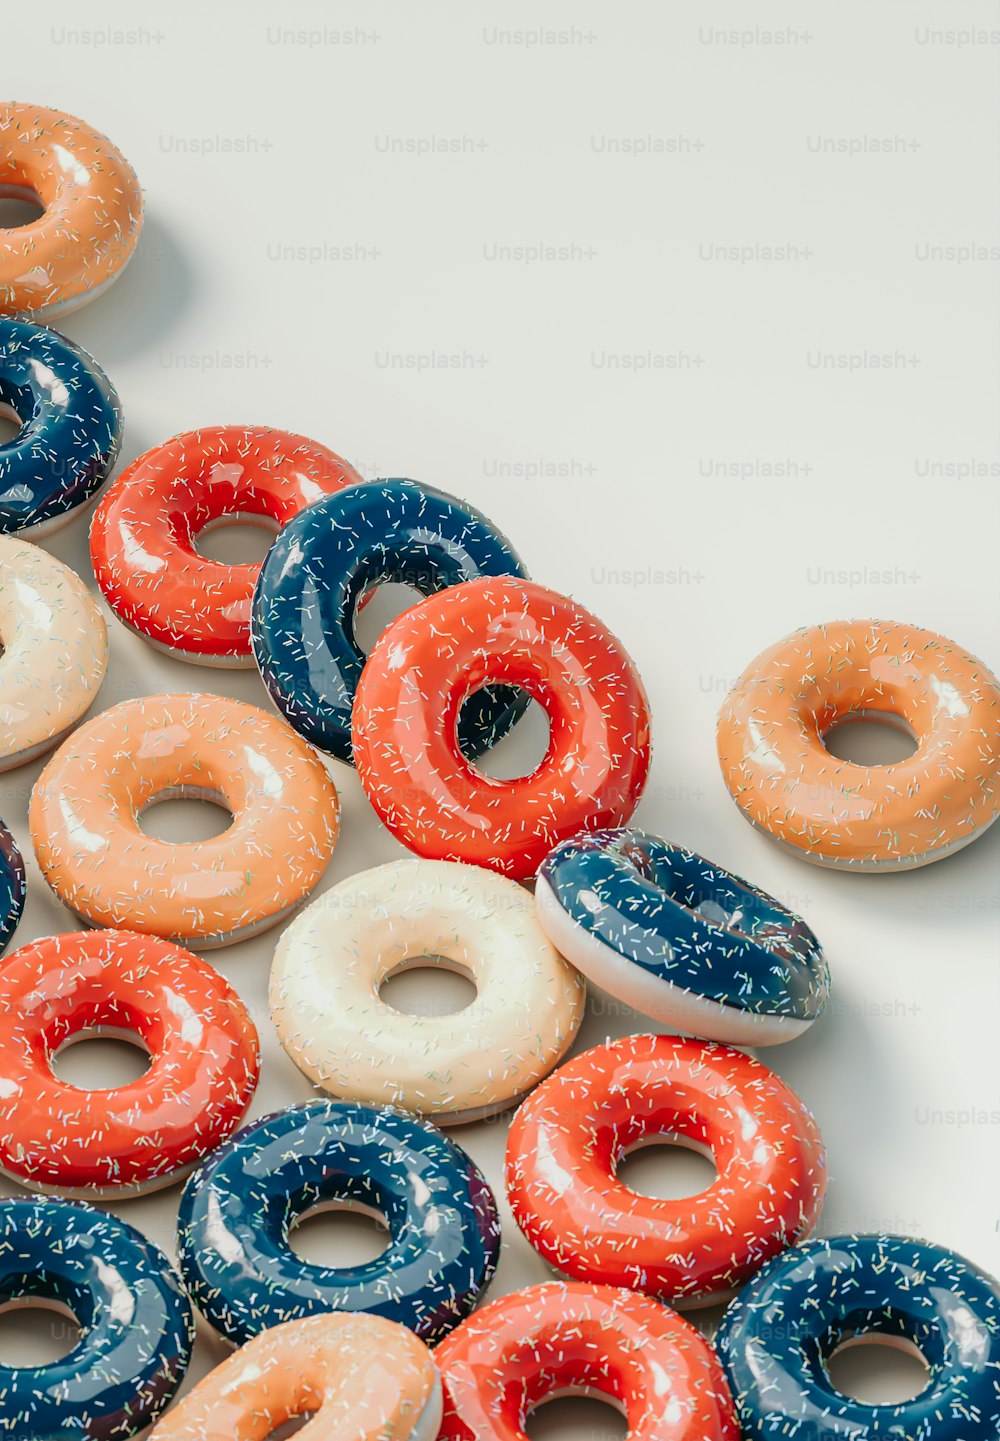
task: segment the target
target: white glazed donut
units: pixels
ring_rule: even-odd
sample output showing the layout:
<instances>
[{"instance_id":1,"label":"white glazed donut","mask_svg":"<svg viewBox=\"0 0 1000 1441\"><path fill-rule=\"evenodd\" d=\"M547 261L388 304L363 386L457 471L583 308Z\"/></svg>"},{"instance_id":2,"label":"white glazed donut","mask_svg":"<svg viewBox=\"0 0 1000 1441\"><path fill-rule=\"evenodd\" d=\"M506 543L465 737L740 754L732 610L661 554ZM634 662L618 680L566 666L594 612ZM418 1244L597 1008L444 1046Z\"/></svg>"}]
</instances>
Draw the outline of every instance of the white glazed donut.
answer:
<instances>
[{"instance_id":1,"label":"white glazed donut","mask_svg":"<svg viewBox=\"0 0 1000 1441\"><path fill-rule=\"evenodd\" d=\"M548 942L537 920L531 895L515 882L480 868L456 863L413 859L380 866L341 882L308 907L286 931L277 947L270 983L270 1006L282 1045L303 1072L332 1095L343 1099L399 1106L445 1124L468 1123L514 1105L559 1063L577 1033L584 1011L585 983ZM427 964L429 959L467 975L477 985L477 999L460 1012L431 1018L401 1014L380 998L381 985L401 970Z\"/></svg>"},{"instance_id":2,"label":"white glazed donut","mask_svg":"<svg viewBox=\"0 0 1000 1441\"><path fill-rule=\"evenodd\" d=\"M0 537L0 642L4 647L0 660L0 772L25 764L53 748L86 714L100 690L107 666L108 646L106 625L100 611L77 574L32 543Z\"/></svg>"}]
</instances>

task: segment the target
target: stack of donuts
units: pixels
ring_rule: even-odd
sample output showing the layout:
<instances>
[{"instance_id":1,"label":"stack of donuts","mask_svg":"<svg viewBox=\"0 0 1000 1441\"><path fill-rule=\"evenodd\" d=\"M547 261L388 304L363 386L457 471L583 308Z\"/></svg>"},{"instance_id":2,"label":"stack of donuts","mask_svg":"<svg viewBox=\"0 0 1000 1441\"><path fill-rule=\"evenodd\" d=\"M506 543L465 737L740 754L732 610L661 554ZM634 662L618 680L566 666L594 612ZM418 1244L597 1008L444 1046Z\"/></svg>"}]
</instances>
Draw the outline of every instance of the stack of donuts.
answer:
<instances>
[{"instance_id":1,"label":"stack of donuts","mask_svg":"<svg viewBox=\"0 0 1000 1441\"><path fill-rule=\"evenodd\" d=\"M318 441L261 426L221 426L174 436L114 476L123 418L113 385L87 353L43 324L111 285L136 249L143 211L137 179L117 148L85 124L53 110L0 105L0 193L38 197L42 219L0 236L0 406L21 429L0 457L0 770L52 753L30 797L30 845L49 887L86 928L25 943L0 961L0 1170L26 1194L0 1203L0 1304L45 1303L71 1312L82 1333L75 1350L50 1367L0 1367L0 1437L130 1438L152 1425L155 1441L260 1441L297 1416L315 1441L524 1441L530 1412L566 1391L598 1395L622 1408L635 1441L995 1441L1000 1432L1000 1288L957 1253L911 1238L876 1234L816 1239L828 1175L822 1138L804 1103L748 1049L799 1038L824 1011L831 980L818 936L781 902L683 845L630 825L651 767L651 721L644 685L623 644L584 606L530 579L512 543L465 501L409 479L369 480ZM749 666L722 706L717 747L725 784L746 819L805 861L862 873L925 865L976 839L1000 812L1000 686L983 664L941 636L888 620L810 625L768 649ZM128 699L92 716L109 658L106 621L83 581L35 543L97 502L89 527L93 575L117 623L194 665L259 669L265 710L208 691ZM280 1044L317 1091L316 1099L246 1123L261 1072L257 1031L238 993L199 954L280 925L268 996ZM499 1263L501 1209L486 1177L446 1129L511 1110L503 1184L515 1223L558 1279L480 1305ZM835 1389L826 1365L834 1350L874 1332L922 1354L928 1387L912 1401L872 1407ZM354 766L376 817L413 854L337 883L309 903L339 840L340 810L331 762ZM367 1209L389 1228L379 1259L340 1270L304 1262L290 1244L295 1225L323 1205ZM709 1154L718 1175L706 1191L681 1201L638 1196L618 1175L627 1154L663 1137ZM95 1095L61 1081L52 1062L61 1048L94 1031L138 1038L151 1060L142 1080ZM427 956L472 978L476 1001L451 1016L403 1016L381 997L388 979ZM912 758L867 768L834 758L823 742L833 724L872 714L905 726L917 742ZM171 797L212 798L233 816L224 835L182 846L145 835L142 812ZM516 725L532 697L549 718L547 754L529 776L498 780L474 764ZM181 1183L175 1264L104 1204ZM275 540L262 565L223 565L198 553L198 536L241 515L273 526ZM571 1055L592 984L651 1021L641 1032ZM354 629L360 609L384 582L405 582L423 597L392 622L366 656ZM0 950L10 943L25 903L25 872L16 838L0 823ZM235 1352L175 1405L193 1347L195 1310ZM713 1346L678 1312L729 1302Z\"/></svg>"}]
</instances>

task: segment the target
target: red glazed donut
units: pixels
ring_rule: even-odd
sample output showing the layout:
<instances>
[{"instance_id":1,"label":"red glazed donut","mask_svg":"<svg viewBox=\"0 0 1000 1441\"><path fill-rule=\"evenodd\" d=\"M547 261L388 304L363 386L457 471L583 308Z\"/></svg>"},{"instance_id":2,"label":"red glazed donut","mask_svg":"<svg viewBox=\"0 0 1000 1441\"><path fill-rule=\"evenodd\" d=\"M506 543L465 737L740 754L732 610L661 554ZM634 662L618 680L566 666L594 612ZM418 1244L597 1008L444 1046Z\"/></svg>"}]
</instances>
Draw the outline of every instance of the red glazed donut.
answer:
<instances>
[{"instance_id":1,"label":"red glazed donut","mask_svg":"<svg viewBox=\"0 0 1000 1441\"><path fill-rule=\"evenodd\" d=\"M270 523L276 531L312 502L364 479L352 466L321 444L299 435L265 427L221 426L181 434L141 455L115 480L94 514L89 541L95 576L111 608L123 623L159 649L207 665L249 667L254 665L250 640L251 603L259 565L224 565L199 555L193 540L216 525L239 521Z\"/></svg>"},{"instance_id":2,"label":"red glazed donut","mask_svg":"<svg viewBox=\"0 0 1000 1441\"><path fill-rule=\"evenodd\" d=\"M826 1189L825 1156L816 1123L797 1096L761 1062L725 1045L663 1035L637 1035L599 1046L566 1063L536 1089L516 1114L509 1133L505 1180L514 1217L529 1241L556 1270L582 1280L630 1287L674 1304L706 1305L731 1296L769 1259L807 1236L818 1219ZM665 1137L712 1155L719 1176L702 1194L676 1201L637 1195L616 1177L617 1165L628 1151Z\"/></svg>"},{"instance_id":3,"label":"red glazed donut","mask_svg":"<svg viewBox=\"0 0 1000 1441\"><path fill-rule=\"evenodd\" d=\"M554 844L580 830L622 825L631 816L644 786L650 762L650 721L646 695L637 671L620 643L597 618L569 598L520 578L487 578L451 587L411 607L383 632L363 671L353 712L353 748L360 779L377 814L405 845L421 856L478 864L523 880L533 875ZM457 716L468 696L494 683L519 686L536 698L549 714L550 738L546 756L531 776L500 781L483 774L463 758L456 737Z\"/></svg>"},{"instance_id":4,"label":"red glazed donut","mask_svg":"<svg viewBox=\"0 0 1000 1441\"><path fill-rule=\"evenodd\" d=\"M434 1352L443 1380L445 1404L440 1441L527 1441L525 1426L529 1413L545 1401L566 1393L591 1394L619 1406L627 1419L629 1441L739 1441L732 1398L722 1368L708 1343L676 1313L646 1298L613 1287L551 1283L511 1294L477 1311L453 1331Z\"/></svg>"},{"instance_id":5,"label":"red glazed donut","mask_svg":"<svg viewBox=\"0 0 1000 1441\"><path fill-rule=\"evenodd\" d=\"M58 935L19 948L0 963L0 989L6 1002L0 1011L0 1170L29 1189L88 1198L119 1199L174 1182L238 1128L255 1091L259 1068L257 1033L239 997L215 969L195 955L159 939L126 931L96 931ZM91 1092L58 1079L52 1068L52 1056L85 1033L116 1034L141 1041L151 1056L150 1070L129 1086Z\"/></svg>"}]
</instances>

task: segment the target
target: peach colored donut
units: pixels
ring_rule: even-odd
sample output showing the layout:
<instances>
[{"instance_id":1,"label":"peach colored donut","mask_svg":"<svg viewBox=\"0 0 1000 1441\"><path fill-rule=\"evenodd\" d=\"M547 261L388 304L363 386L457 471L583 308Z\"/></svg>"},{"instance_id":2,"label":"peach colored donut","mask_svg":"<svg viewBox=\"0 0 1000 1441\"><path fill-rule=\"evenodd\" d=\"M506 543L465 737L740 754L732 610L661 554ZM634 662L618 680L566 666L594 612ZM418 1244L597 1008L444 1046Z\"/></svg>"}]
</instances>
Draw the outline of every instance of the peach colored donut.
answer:
<instances>
[{"instance_id":1,"label":"peach colored donut","mask_svg":"<svg viewBox=\"0 0 1000 1441\"><path fill-rule=\"evenodd\" d=\"M574 1039L583 1018L586 992L583 978L561 958L540 927L530 893L514 881L481 868L451 862L409 859L368 870L339 883L308 907L283 934L276 953L270 982L270 1005L281 1044L311 1081L340 1099L400 1107L446 1125L479 1120L515 1104L559 1063ZM431 1017L401 1014L380 997L380 987L392 976L427 957L468 976L477 986L476 1000L459 1012Z\"/></svg>"},{"instance_id":2,"label":"peach colored donut","mask_svg":"<svg viewBox=\"0 0 1000 1441\"><path fill-rule=\"evenodd\" d=\"M301 1432L312 1441L436 1441L442 1413L442 1390L437 1368L426 1345L403 1326L378 1317L338 1313L287 1322L261 1333L224 1361L171 1410L150 1433L150 1441L266 1441L280 1426L307 1413L315 1413Z\"/></svg>"},{"instance_id":3,"label":"peach colored donut","mask_svg":"<svg viewBox=\"0 0 1000 1441\"><path fill-rule=\"evenodd\" d=\"M98 715L61 746L35 785L28 818L40 869L59 898L89 925L146 932L201 950L230 944L272 926L299 906L320 879L333 851L339 828L338 794L321 761L283 722L253 706L209 695L181 694L128 700ZM231 812L234 823L221 835L198 843L171 843L143 834L137 819L148 806L175 797L211 799Z\"/></svg>"},{"instance_id":4,"label":"peach colored donut","mask_svg":"<svg viewBox=\"0 0 1000 1441\"><path fill-rule=\"evenodd\" d=\"M909 869L947 856L980 836L1000 812L1000 684L983 663L938 634L888 620L837 621L801 629L764 651L745 671L722 706L716 739L725 782L746 819L803 859L829 867L866 872ZM914 755L891 765L864 766L835 758L824 746L824 737L836 723L874 717L905 730L918 742Z\"/></svg>"},{"instance_id":5,"label":"peach colored donut","mask_svg":"<svg viewBox=\"0 0 1000 1441\"><path fill-rule=\"evenodd\" d=\"M45 212L34 223L6 231L0 255L0 313L27 315L50 323L53 318L82 306L116 281L133 254L141 231L143 207L141 190L131 166L107 138L82 121L57 110L24 103L0 103L0 197L37 200Z\"/></svg>"},{"instance_id":6,"label":"peach colored donut","mask_svg":"<svg viewBox=\"0 0 1000 1441\"><path fill-rule=\"evenodd\" d=\"M102 614L78 576L68 567L31 543L0 537L0 643L5 647L0 657L0 772L30 762L59 743L88 711L100 689L106 671L108 655L107 629Z\"/></svg>"}]
</instances>

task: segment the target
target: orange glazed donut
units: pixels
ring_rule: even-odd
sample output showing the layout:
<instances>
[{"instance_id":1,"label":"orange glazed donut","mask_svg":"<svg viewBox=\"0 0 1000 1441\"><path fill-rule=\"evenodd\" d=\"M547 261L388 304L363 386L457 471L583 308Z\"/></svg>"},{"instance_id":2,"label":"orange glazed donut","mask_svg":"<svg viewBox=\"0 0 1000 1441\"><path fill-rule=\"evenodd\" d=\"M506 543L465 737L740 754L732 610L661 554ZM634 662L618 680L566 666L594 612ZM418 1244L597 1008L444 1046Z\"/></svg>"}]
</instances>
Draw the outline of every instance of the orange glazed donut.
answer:
<instances>
[{"instance_id":1,"label":"orange glazed donut","mask_svg":"<svg viewBox=\"0 0 1000 1441\"><path fill-rule=\"evenodd\" d=\"M38 863L54 892L88 924L146 932L203 949L231 944L277 923L304 900L323 874L336 842L340 823L337 793L320 759L285 723L255 707L210 695L180 694L128 700L98 715L63 744L35 784L28 818ZM212 800L230 811L234 821L226 832L202 843L176 844L145 835L138 824L141 813L156 802L181 797Z\"/></svg>"},{"instance_id":2,"label":"orange glazed donut","mask_svg":"<svg viewBox=\"0 0 1000 1441\"><path fill-rule=\"evenodd\" d=\"M0 313L29 315L45 322L87 303L117 279L134 252L141 231L143 204L138 181L130 165L108 139L85 123L58 110L22 103L0 103L0 197L36 200L45 211L37 222L5 231L0 256Z\"/></svg>"},{"instance_id":3,"label":"orange glazed donut","mask_svg":"<svg viewBox=\"0 0 1000 1441\"><path fill-rule=\"evenodd\" d=\"M972 841L995 820L1000 809L1000 683L981 662L938 634L890 621L866 620L805 627L763 652L743 674L721 708L717 739L720 763L729 791L748 820L804 859L826 866L859 871L909 869L942 858ZM824 746L824 737L836 723L874 717L903 729L918 742L910 758L890 765L863 766L835 758Z\"/></svg>"},{"instance_id":4,"label":"orange glazed donut","mask_svg":"<svg viewBox=\"0 0 1000 1441\"><path fill-rule=\"evenodd\" d=\"M150 1441L264 1441L287 1422L314 1412L301 1433L312 1441L436 1441L441 1417L441 1383L431 1354L423 1342L401 1325L374 1315L324 1314L288 1322L262 1332L229 1357L158 1423L150 1435Z\"/></svg>"}]
</instances>

